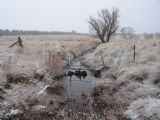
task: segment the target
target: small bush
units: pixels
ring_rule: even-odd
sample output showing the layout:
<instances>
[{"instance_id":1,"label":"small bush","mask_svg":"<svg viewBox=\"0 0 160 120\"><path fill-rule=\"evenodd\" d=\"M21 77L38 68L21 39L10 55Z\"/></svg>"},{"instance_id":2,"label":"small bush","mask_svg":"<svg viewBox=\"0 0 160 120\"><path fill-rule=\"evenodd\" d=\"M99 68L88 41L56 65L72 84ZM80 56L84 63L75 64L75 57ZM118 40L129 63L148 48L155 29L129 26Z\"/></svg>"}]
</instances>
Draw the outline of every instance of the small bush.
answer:
<instances>
[{"instance_id":1,"label":"small bush","mask_svg":"<svg viewBox=\"0 0 160 120\"><path fill-rule=\"evenodd\" d=\"M106 88L106 87L102 85L98 85L100 86L96 86L93 90L93 94L92 92L93 97L98 97L103 94L103 93Z\"/></svg>"},{"instance_id":2,"label":"small bush","mask_svg":"<svg viewBox=\"0 0 160 120\"><path fill-rule=\"evenodd\" d=\"M48 61L47 66L49 72L52 77L56 77L60 76L64 74L64 70L63 69L64 65L60 56L59 55L55 55L54 53L49 52L49 57Z\"/></svg>"},{"instance_id":3,"label":"small bush","mask_svg":"<svg viewBox=\"0 0 160 120\"><path fill-rule=\"evenodd\" d=\"M112 69L108 70L103 73L104 77L114 80L118 78L118 73L115 69Z\"/></svg>"},{"instance_id":4,"label":"small bush","mask_svg":"<svg viewBox=\"0 0 160 120\"><path fill-rule=\"evenodd\" d=\"M53 120L57 114L57 111L53 109L49 108L44 108L37 110L30 108L32 109L29 109L22 114L21 117L18 118L21 120Z\"/></svg>"},{"instance_id":5,"label":"small bush","mask_svg":"<svg viewBox=\"0 0 160 120\"><path fill-rule=\"evenodd\" d=\"M4 84L4 88L7 89L11 89L11 85L9 83L5 83L7 84Z\"/></svg>"},{"instance_id":6,"label":"small bush","mask_svg":"<svg viewBox=\"0 0 160 120\"><path fill-rule=\"evenodd\" d=\"M6 93L1 87L0 89L0 93Z\"/></svg>"},{"instance_id":7,"label":"small bush","mask_svg":"<svg viewBox=\"0 0 160 120\"><path fill-rule=\"evenodd\" d=\"M7 82L10 83L29 83L29 77L25 74L20 74L22 73L16 74L8 73L7 76Z\"/></svg>"},{"instance_id":8,"label":"small bush","mask_svg":"<svg viewBox=\"0 0 160 120\"><path fill-rule=\"evenodd\" d=\"M4 108L0 109L0 114L1 112L0 117L0 119L5 120L17 120L23 113L26 109L24 105L22 104L16 105L18 104L14 104L10 105Z\"/></svg>"},{"instance_id":9,"label":"small bush","mask_svg":"<svg viewBox=\"0 0 160 120\"><path fill-rule=\"evenodd\" d=\"M123 74L119 79L125 79L126 81L130 80L139 82L143 83L145 79L146 81L148 78L148 68L145 66L140 66L142 65L138 66L134 66L127 69L129 70Z\"/></svg>"},{"instance_id":10,"label":"small bush","mask_svg":"<svg viewBox=\"0 0 160 120\"><path fill-rule=\"evenodd\" d=\"M46 74L44 70L38 69L39 70L35 70L34 73L34 78L41 80L45 77L45 73Z\"/></svg>"},{"instance_id":11,"label":"small bush","mask_svg":"<svg viewBox=\"0 0 160 120\"><path fill-rule=\"evenodd\" d=\"M0 89L0 102L2 102L4 100L6 99L3 97L4 92L5 93L6 93L1 87Z\"/></svg>"},{"instance_id":12,"label":"small bush","mask_svg":"<svg viewBox=\"0 0 160 120\"><path fill-rule=\"evenodd\" d=\"M31 107L36 105L39 104L39 100L35 97L34 98L32 97L28 97L25 101L28 107Z\"/></svg>"},{"instance_id":13,"label":"small bush","mask_svg":"<svg viewBox=\"0 0 160 120\"><path fill-rule=\"evenodd\" d=\"M156 85L160 87L160 66L156 65L153 67L152 66L149 76L149 81L152 83L150 84Z\"/></svg>"},{"instance_id":14,"label":"small bush","mask_svg":"<svg viewBox=\"0 0 160 120\"><path fill-rule=\"evenodd\" d=\"M123 107L123 102L119 99L117 99L118 95L117 97L116 93L118 89L118 86L113 82L108 82L104 85L102 85L102 84L95 87L92 94L93 102L91 104L93 108L92 109L94 110L95 114L99 114L100 116L101 117L105 117L103 118L108 119L115 118L120 120L124 120L123 113L124 105Z\"/></svg>"},{"instance_id":15,"label":"small bush","mask_svg":"<svg viewBox=\"0 0 160 120\"><path fill-rule=\"evenodd\" d=\"M50 94L54 94L61 95L63 92L64 88L63 84L58 83L53 85L52 85L48 87L47 87L46 91L48 91L46 92Z\"/></svg>"}]
</instances>

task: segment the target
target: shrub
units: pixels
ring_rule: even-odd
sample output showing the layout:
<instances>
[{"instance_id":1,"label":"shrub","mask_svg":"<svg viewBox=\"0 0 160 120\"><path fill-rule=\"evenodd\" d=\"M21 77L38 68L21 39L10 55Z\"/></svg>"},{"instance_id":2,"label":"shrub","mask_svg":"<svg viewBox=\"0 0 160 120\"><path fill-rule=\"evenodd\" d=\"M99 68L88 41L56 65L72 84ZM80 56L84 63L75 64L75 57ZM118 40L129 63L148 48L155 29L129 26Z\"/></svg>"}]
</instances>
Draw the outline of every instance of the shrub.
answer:
<instances>
[{"instance_id":1,"label":"shrub","mask_svg":"<svg viewBox=\"0 0 160 120\"><path fill-rule=\"evenodd\" d=\"M110 69L106 71L105 70L103 74L104 76L104 77L114 80L116 80L122 73L120 75L120 70L117 68L112 68Z\"/></svg>"},{"instance_id":2,"label":"shrub","mask_svg":"<svg viewBox=\"0 0 160 120\"><path fill-rule=\"evenodd\" d=\"M0 102L2 102L4 100L6 99L3 97L4 92L5 93L6 93L1 87L0 89Z\"/></svg>"},{"instance_id":3,"label":"shrub","mask_svg":"<svg viewBox=\"0 0 160 120\"><path fill-rule=\"evenodd\" d=\"M149 80L151 83L152 84L156 85L160 87L160 66L158 65L156 65L152 67L149 75Z\"/></svg>"},{"instance_id":4,"label":"shrub","mask_svg":"<svg viewBox=\"0 0 160 120\"><path fill-rule=\"evenodd\" d=\"M62 90L63 92L64 88L63 84L58 83L53 85L52 85L48 87L47 86L46 92L47 90L47 93L51 94L55 94L59 95L63 93Z\"/></svg>"},{"instance_id":5,"label":"shrub","mask_svg":"<svg viewBox=\"0 0 160 120\"><path fill-rule=\"evenodd\" d=\"M46 74L44 70L40 69L36 70L34 72L34 78L41 80L44 78L45 74Z\"/></svg>"},{"instance_id":6,"label":"shrub","mask_svg":"<svg viewBox=\"0 0 160 120\"><path fill-rule=\"evenodd\" d=\"M31 107L36 105L39 104L39 101L37 97L29 97L24 101L26 102L28 107Z\"/></svg>"},{"instance_id":7,"label":"shrub","mask_svg":"<svg viewBox=\"0 0 160 120\"><path fill-rule=\"evenodd\" d=\"M137 65L139 66L135 66L128 68L128 70L118 79L123 79L127 81L132 80L133 81L142 82L143 84L144 80L148 79L148 67L141 65Z\"/></svg>"},{"instance_id":8,"label":"shrub","mask_svg":"<svg viewBox=\"0 0 160 120\"><path fill-rule=\"evenodd\" d=\"M47 65L48 71L52 77L55 77L60 76L64 74L64 70L63 69L64 65L60 56L55 54L56 53L53 53L49 52L49 57Z\"/></svg>"},{"instance_id":9,"label":"shrub","mask_svg":"<svg viewBox=\"0 0 160 120\"><path fill-rule=\"evenodd\" d=\"M123 107L124 109L123 102L122 103L121 99L117 99L118 95L117 97L116 93L118 89L118 86L113 82L108 82L105 84L100 84L95 87L93 91L92 96L93 102L91 104L93 108L92 108L95 113L96 114L100 114L100 117L104 117L106 119L113 119L113 118L115 119L124 120L123 113Z\"/></svg>"},{"instance_id":10,"label":"shrub","mask_svg":"<svg viewBox=\"0 0 160 120\"><path fill-rule=\"evenodd\" d=\"M29 83L29 78L26 74L18 73L19 74L8 73L7 76L7 82L10 83Z\"/></svg>"},{"instance_id":11,"label":"shrub","mask_svg":"<svg viewBox=\"0 0 160 120\"><path fill-rule=\"evenodd\" d=\"M23 111L27 110L26 109L24 105L22 104L16 105L18 104L13 104L11 105L10 105L4 108L0 109L0 114L1 112L0 117L0 119L7 120L14 120L18 118L22 115Z\"/></svg>"},{"instance_id":12,"label":"shrub","mask_svg":"<svg viewBox=\"0 0 160 120\"><path fill-rule=\"evenodd\" d=\"M39 110L31 109L29 109L22 114L19 118L21 120L53 120L53 117L54 119L56 114L57 114L56 110L47 108L43 108Z\"/></svg>"}]
</instances>

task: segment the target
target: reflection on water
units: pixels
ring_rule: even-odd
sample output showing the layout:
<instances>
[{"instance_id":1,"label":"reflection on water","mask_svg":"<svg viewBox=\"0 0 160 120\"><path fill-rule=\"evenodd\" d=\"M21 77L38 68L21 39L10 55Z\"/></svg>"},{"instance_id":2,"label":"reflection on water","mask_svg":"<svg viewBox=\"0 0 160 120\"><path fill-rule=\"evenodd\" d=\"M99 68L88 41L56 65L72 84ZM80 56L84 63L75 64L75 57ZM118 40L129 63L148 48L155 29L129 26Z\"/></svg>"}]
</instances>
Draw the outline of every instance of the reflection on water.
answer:
<instances>
[{"instance_id":1,"label":"reflection on water","mask_svg":"<svg viewBox=\"0 0 160 120\"><path fill-rule=\"evenodd\" d=\"M87 112L88 108L87 107L87 97L90 96L92 89L92 79L90 71L87 70L87 77L85 79L81 78L77 78L76 76L72 76L72 78L68 77L69 76L64 77L64 83L65 91L64 95L67 97L73 98L74 100L69 104L69 108L76 112ZM80 64L79 61L73 61L72 63L72 67L79 67ZM82 69L84 68L83 66Z\"/></svg>"}]
</instances>

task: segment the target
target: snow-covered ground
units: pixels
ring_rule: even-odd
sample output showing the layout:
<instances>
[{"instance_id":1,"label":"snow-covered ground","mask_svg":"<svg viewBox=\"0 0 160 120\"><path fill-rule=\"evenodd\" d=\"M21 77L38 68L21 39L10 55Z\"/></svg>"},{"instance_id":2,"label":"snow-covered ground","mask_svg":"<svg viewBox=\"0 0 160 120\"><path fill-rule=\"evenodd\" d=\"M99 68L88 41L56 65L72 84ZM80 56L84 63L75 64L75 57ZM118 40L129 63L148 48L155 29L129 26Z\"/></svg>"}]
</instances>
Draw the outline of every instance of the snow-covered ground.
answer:
<instances>
[{"instance_id":1,"label":"snow-covered ground","mask_svg":"<svg viewBox=\"0 0 160 120\"><path fill-rule=\"evenodd\" d=\"M119 119L125 120L123 119L142 120L146 119L159 120L160 118L160 108L159 104L160 98L160 39L140 40L136 39L128 40L124 40L117 38L112 40L108 43L102 44L97 47L96 50L89 53L83 56L83 64L91 68L97 68L103 65L102 56L106 65L111 68L102 72L102 78L95 81L96 86L93 92L93 101L92 106L96 108L103 108L102 110L103 116L110 120ZM135 50L136 54L134 63L134 52L133 48L134 44L136 49Z\"/></svg>"},{"instance_id":2,"label":"snow-covered ground","mask_svg":"<svg viewBox=\"0 0 160 120\"><path fill-rule=\"evenodd\" d=\"M110 43L100 44L99 46L99 40L84 36L22 36L24 48L16 46L12 48L8 48L8 46L18 39L15 37L9 36L11 37L0 37L0 112L0 118L16 118L33 120L31 119L52 119L50 118L71 120L80 119L83 115L83 119L104 120L108 119L111 120L126 120L124 119L140 120L147 119L156 120L160 119L160 75L160 39L142 40L135 39L131 40L125 40L117 38L111 39ZM91 114L74 113L63 108L64 106L70 99L60 96L63 87L62 83L54 78L64 73L64 68L68 62L68 58L72 59L75 57L82 55L87 52L88 51L88 53L81 57L83 64L90 68L96 69L103 66L102 57L106 66L109 66L109 70L103 70L101 79L94 79L94 89L88 105ZM134 52L133 47L135 45L136 51L135 62L133 59ZM94 51L90 49L97 47Z\"/></svg>"},{"instance_id":3,"label":"snow-covered ground","mask_svg":"<svg viewBox=\"0 0 160 120\"><path fill-rule=\"evenodd\" d=\"M59 119L64 114L61 114L64 102L67 98L63 98L58 94L61 94L59 88L63 89L63 84L55 79L64 72L64 68L68 62L68 59L72 60L73 58L81 55L87 51L91 49L96 47L99 43L97 40L93 40L92 38L84 36L21 36L24 48L19 47L21 46L16 45L11 48L8 47L17 40L17 37L9 36L4 37L0 37L0 119L12 119L16 118L33 120L31 119L40 119L55 118ZM39 94L45 87L46 89L40 94ZM43 115L46 114L47 116Z\"/></svg>"}]
</instances>

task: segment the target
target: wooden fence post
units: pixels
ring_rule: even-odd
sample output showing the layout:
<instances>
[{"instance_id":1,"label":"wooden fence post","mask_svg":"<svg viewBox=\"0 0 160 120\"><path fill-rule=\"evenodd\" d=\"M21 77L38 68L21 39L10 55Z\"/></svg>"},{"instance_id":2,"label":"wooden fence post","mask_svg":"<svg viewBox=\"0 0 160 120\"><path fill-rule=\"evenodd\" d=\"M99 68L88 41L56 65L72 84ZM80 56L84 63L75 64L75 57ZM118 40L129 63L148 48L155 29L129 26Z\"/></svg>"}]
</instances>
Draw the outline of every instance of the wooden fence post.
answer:
<instances>
[{"instance_id":1,"label":"wooden fence post","mask_svg":"<svg viewBox=\"0 0 160 120\"><path fill-rule=\"evenodd\" d=\"M44 45L45 49L44 53L45 55L45 60L44 58L45 62L45 65L47 63L46 52L46 40L44 41L45 43L45 47Z\"/></svg>"},{"instance_id":2,"label":"wooden fence post","mask_svg":"<svg viewBox=\"0 0 160 120\"><path fill-rule=\"evenodd\" d=\"M134 50L133 59L135 63L135 54L136 56L135 49L136 49L135 46L135 44L133 48Z\"/></svg>"},{"instance_id":3,"label":"wooden fence post","mask_svg":"<svg viewBox=\"0 0 160 120\"><path fill-rule=\"evenodd\" d=\"M69 68L71 71L71 65L70 56L69 58L69 62L68 60Z\"/></svg>"},{"instance_id":4,"label":"wooden fence post","mask_svg":"<svg viewBox=\"0 0 160 120\"><path fill-rule=\"evenodd\" d=\"M23 48L23 43L21 37L18 37L18 40L14 42L14 43L9 46L9 48L10 48L17 44Z\"/></svg>"}]
</instances>

